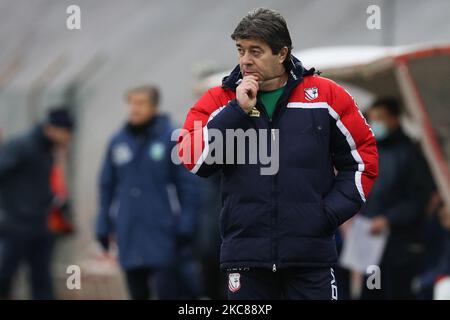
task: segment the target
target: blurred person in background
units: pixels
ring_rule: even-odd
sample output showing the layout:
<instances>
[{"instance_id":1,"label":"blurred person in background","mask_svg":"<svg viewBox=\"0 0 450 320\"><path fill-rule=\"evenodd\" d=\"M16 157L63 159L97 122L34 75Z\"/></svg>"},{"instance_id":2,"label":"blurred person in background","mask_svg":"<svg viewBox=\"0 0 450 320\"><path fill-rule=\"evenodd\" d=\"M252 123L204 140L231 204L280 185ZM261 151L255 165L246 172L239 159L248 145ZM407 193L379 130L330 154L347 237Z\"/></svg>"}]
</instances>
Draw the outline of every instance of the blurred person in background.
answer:
<instances>
[{"instance_id":1,"label":"blurred person in background","mask_svg":"<svg viewBox=\"0 0 450 320\"><path fill-rule=\"evenodd\" d=\"M424 228L425 210L433 189L433 182L426 163L418 147L406 136L400 125L401 110L397 100L387 98L375 101L367 112L368 119L376 139L379 152L379 176L374 186L370 197L363 208L361 214L372 219L371 224L371 234L379 234L389 228L390 232L380 265L381 275L381 290L369 290L363 281L361 299L415 299L412 289L412 279L421 272L424 254L423 232Z\"/></svg>"},{"instance_id":2,"label":"blurred person in background","mask_svg":"<svg viewBox=\"0 0 450 320\"><path fill-rule=\"evenodd\" d=\"M74 125L72 118L64 108L54 108L49 112L46 120L31 131L4 144L0 149L0 298L6 299L11 298L11 288L14 277L22 261L29 266L31 287L31 295L33 299L54 299L50 269L53 245L53 237L48 225L48 215L54 196L51 188L50 179L56 153L62 149L66 149L71 139Z\"/></svg>"},{"instance_id":3,"label":"blurred person in background","mask_svg":"<svg viewBox=\"0 0 450 320\"><path fill-rule=\"evenodd\" d=\"M438 211L439 216L441 225L446 232L445 242L441 257L437 266L434 271L436 276L434 279L434 291L433 298L436 300L450 300L450 212L449 207L442 203L441 207Z\"/></svg>"},{"instance_id":4,"label":"blurred person in background","mask_svg":"<svg viewBox=\"0 0 450 320\"><path fill-rule=\"evenodd\" d=\"M435 215L439 222L440 229L434 228L435 234L432 244L437 246L438 252L435 252L436 257L430 261L428 267L425 271L413 280L413 289L424 299L433 299L433 293L437 283L444 279L448 281L450 280L450 213L448 207L444 205L443 201L439 194L437 194L436 200ZM446 290L445 299L450 299L450 290ZM440 241L440 244L435 242Z\"/></svg>"},{"instance_id":5,"label":"blurred person in background","mask_svg":"<svg viewBox=\"0 0 450 320\"><path fill-rule=\"evenodd\" d=\"M201 179L202 193L202 201L199 213L199 231L196 238L196 243L195 247L201 267L201 272L204 285L203 288L203 294L206 298L216 300L222 300L226 298L224 294L225 282L221 271L217 267L220 257L220 246L221 242L219 230L219 220L221 204L220 190L221 178L220 174L216 173L208 179Z\"/></svg>"},{"instance_id":6,"label":"blurred person in background","mask_svg":"<svg viewBox=\"0 0 450 320\"><path fill-rule=\"evenodd\" d=\"M125 96L128 107L128 118L124 126L114 134L108 146L100 176L100 207L96 227L96 236L103 249L108 251L112 238L117 242L120 264L124 271L131 299L149 299L155 295L160 299L197 298L200 290L197 271L192 260L192 242L196 228L199 197L196 178L171 161L171 151L175 143L170 140L173 129L168 116L159 113L160 92L155 86L144 86L130 89ZM178 210L174 199L178 198ZM151 291L156 287L156 292Z\"/></svg>"},{"instance_id":7,"label":"blurred person in background","mask_svg":"<svg viewBox=\"0 0 450 320\"><path fill-rule=\"evenodd\" d=\"M443 252L445 251L446 231L441 224L439 213L442 207L442 200L439 192L435 189L427 206L425 215L426 215L424 226L424 242L425 248L423 270L420 276L416 277L413 281L413 291L419 300L431 300L433 297L433 287L434 279L425 275L429 274L433 274L436 267L439 263Z\"/></svg>"}]
</instances>

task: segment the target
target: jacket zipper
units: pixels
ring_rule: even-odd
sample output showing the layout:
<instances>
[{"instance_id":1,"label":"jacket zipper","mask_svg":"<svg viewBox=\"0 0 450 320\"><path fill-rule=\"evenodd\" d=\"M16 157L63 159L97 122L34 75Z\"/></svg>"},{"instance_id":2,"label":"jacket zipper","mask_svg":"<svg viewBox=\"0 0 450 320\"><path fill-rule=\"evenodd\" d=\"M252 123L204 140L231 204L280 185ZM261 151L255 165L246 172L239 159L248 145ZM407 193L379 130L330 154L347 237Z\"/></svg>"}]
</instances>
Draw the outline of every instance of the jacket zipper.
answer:
<instances>
[{"instance_id":1,"label":"jacket zipper","mask_svg":"<svg viewBox=\"0 0 450 320\"><path fill-rule=\"evenodd\" d=\"M265 115L265 119L268 120L271 133L272 141L276 141L275 131L272 120L275 118L275 115L277 115L279 119L280 108L288 101L289 97L286 93L286 89L289 90L289 96L292 90L297 84L301 82L302 78L299 82L296 77L292 82L288 80L288 81L285 85L285 91L279 99L276 106L275 111L272 116L272 119L268 116L266 109L257 96L256 108ZM275 272L277 271L276 263L278 254L274 248L273 244L275 240L274 241L273 231L271 232L271 238L272 248L271 248L273 260L272 271ZM277 209L274 200L274 196L275 184L276 184L274 176L272 178L272 204L274 207L272 211L272 215L271 219L276 217L277 213ZM275 228L275 224L274 222L272 230ZM236 91L232 87L231 90ZM237 85L240 83L236 83Z\"/></svg>"},{"instance_id":2,"label":"jacket zipper","mask_svg":"<svg viewBox=\"0 0 450 320\"><path fill-rule=\"evenodd\" d=\"M277 210L278 205L275 198L276 184L276 174L272 176L272 192L271 196L273 209L272 207L271 223L272 227L271 234L271 243L272 247L271 249L273 261L272 272L276 272L277 268L276 261L277 263L278 255L277 248L275 244L275 237L274 237L277 220ZM289 97L285 91L279 99L276 106L274 113L272 114L272 118L269 117L266 109L259 99L257 99L257 106L260 106L260 110L265 114L265 117L268 121L269 127L271 134L272 141L276 141L275 128L273 122L275 118L278 122L280 117L283 110L281 110L283 106L288 100ZM289 91L289 96L294 87L294 83L286 84L285 90L288 89ZM271 148L269 152L272 152Z\"/></svg>"},{"instance_id":3,"label":"jacket zipper","mask_svg":"<svg viewBox=\"0 0 450 320\"><path fill-rule=\"evenodd\" d=\"M276 186L275 174L271 177L272 183L271 190L272 212L271 219L272 231L271 229L272 243L272 254L274 263L273 264L272 268L272 272L276 272L277 268L276 269L277 253L277 247L275 239L275 232L277 221L277 204L275 196ZM272 137L272 141L275 141L275 130L272 119L269 119L269 126L271 133ZM270 149L271 154L272 153L272 149Z\"/></svg>"},{"instance_id":4,"label":"jacket zipper","mask_svg":"<svg viewBox=\"0 0 450 320\"><path fill-rule=\"evenodd\" d=\"M274 262L272 266L272 272L276 273L277 269L277 265L276 264L278 260L278 249L276 245L275 237L274 233L277 225L278 209L278 205L276 196L277 174L272 176L272 201L273 211L272 209L273 225L272 238L273 244L272 253ZM283 111L282 109L286 99L287 102L287 98L283 97L286 93L283 93L282 97L280 97L278 101L274 112L271 119L269 119L269 126L271 133L272 141L276 141L276 136L275 131L276 129L274 123L274 118L278 122L280 118Z\"/></svg>"},{"instance_id":5,"label":"jacket zipper","mask_svg":"<svg viewBox=\"0 0 450 320\"><path fill-rule=\"evenodd\" d=\"M271 250L273 262L272 269L273 272L276 272L277 269L276 264L276 248L274 236L274 231L276 224L275 217L276 219L276 205L274 200L275 182L273 175L272 177L271 193L272 213L270 218L271 220ZM273 121L269 116L265 107L261 101L258 98L256 106L264 115L264 117L267 122L271 133L271 137L272 141L276 141L275 133L275 129L273 126ZM269 152L272 152L271 148Z\"/></svg>"}]
</instances>

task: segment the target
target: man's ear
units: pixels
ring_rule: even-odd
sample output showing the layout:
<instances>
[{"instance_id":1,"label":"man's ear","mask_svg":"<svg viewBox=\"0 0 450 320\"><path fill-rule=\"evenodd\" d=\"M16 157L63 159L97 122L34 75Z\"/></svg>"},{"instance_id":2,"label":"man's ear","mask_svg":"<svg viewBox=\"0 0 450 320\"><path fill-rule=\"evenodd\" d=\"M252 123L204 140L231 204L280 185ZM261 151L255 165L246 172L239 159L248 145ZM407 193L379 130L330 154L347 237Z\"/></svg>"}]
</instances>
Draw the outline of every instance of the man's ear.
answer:
<instances>
[{"instance_id":1,"label":"man's ear","mask_svg":"<svg viewBox=\"0 0 450 320\"><path fill-rule=\"evenodd\" d=\"M283 47L280 51L278 55L279 59L279 63L281 64L285 63L284 62L287 58L288 51L289 51L287 47Z\"/></svg>"}]
</instances>

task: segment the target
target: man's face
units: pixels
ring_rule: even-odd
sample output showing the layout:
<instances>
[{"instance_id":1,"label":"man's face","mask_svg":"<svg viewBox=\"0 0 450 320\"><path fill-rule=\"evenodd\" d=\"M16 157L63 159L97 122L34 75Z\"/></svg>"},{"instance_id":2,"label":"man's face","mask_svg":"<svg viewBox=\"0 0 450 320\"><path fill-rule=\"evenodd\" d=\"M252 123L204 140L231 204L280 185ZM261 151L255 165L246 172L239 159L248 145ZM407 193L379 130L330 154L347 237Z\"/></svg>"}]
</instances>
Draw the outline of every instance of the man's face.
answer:
<instances>
[{"instance_id":1,"label":"man's face","mask_svg":"<svg viewBox=\"0 0 450 320\"><path fill-rule=\"evenodd\" d=\"M72 131L66 128L63 128L50 125L46 125L44 131L45 129L45 134L56 146L64 148L68 147L69 144L72 138Z\"/></svg>"},{"instance_id":2,"label":"man's face","mask_svg":"<svg viewBox=\"0 0 450 320\"><path fill-rule=\"evenodd\" d=\"M150 98L147 93L143 92L136 92L130 94L127 101L128 107L128 122L133 125L140 125L152 119L156 112L156 107L151 103Z\"/></svg>"},{"instance_id":3,"label":"man's face","mask_svg":"<svg viewBox=\"0 0 450 320\"><path fill-rule=\"evenodd\" d=\"M271 48L266 43L259 40L247 39L237 39L236 44L238 55L240 68L243 76L253 75L257 77L259 81L266 81L281 76L285 71L283 64L283 62L286 58L287 52L287 48L283 48L278 54L273 54Z\"/></svg>"},{"instance_id":4,"label":"man's face","mask_svg":"<svg viewBox=\"0 0 450 320\"><path fill-rule=\"evenodd\" d=\"M392 132L398 128L400 123L398 117L389 113L389 112L385 107L381 106L373 106L368 112L368 119L370 123L380 123L386 126L386 129L390 132Z\"/></svg>"}]
</instances>

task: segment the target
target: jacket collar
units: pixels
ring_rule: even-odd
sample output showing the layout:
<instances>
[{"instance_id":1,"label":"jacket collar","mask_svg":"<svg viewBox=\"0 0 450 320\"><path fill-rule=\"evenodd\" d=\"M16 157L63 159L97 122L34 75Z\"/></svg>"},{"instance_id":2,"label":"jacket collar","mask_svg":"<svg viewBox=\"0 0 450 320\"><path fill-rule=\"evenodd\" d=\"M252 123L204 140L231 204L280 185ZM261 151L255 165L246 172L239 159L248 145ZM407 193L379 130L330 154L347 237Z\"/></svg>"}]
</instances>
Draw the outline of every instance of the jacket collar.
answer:
<instances>
[{"instance_id":1,"label":"jacket collar","mask_svg":"<svg viewBox=\"0 0 450 320\"><path fill-rule=\"evenodd\" d=\"M314 68L308 69L310 70L304 68L300 60L295 57L296 56L291 55L290 60L288 64L287 70L289 75L288 83L293 82L297 84L301 82L304 76L312 75L316 72ZM223 78L222 83L222 87L226 87L234 91L239 84L239 83L242 78L242 74L240 70L240 66L238 64L229 75Z\"/></svg>"},{"instance_id":2,"label":"jacket collar","mask_svg":"<svg viewBox=\"0 0 450 320\"><path fill-rule=\"evenodd\" d=\"M158 114L154 116L154 118L145 126L145 130L138 132L138 134L133 134L132 130L130 130L129 125L125 123L123 130L129 134L133 136L146 136L144 137L157 136L162 135L165 131L169 127L170 123L168 115L164 114Z\"/></svg>"},{"instance_id":3,"label":"jacket collar","mask_svg":"<svg viewBox=\"0 0 450 320\"><path fill-rule=\"evenodd\" d=\"M381 148L388 147L395 144L405 142L403 141L408 141L409 139L401 128L399 127L388 135L386 138L379 141L377 141L377 146Z\"/></svg>"},{"instance_id":4,"label":"jacket collar","mask_svg":"<svg viewBox=\"0 0 450 320\"><path fill-rule=\"evenodd\" d=\"M44 124L38 124L33 130L32 128L31 134L34 138L35 140L41 148L47 150L51 150L55 144L45 135L44 130Z\"/></svg>"}]
</instances>

